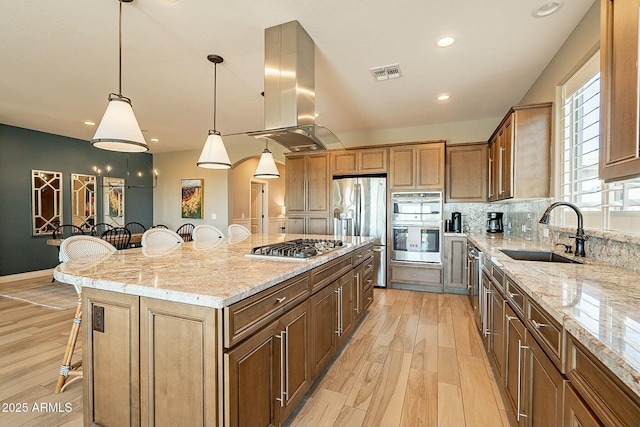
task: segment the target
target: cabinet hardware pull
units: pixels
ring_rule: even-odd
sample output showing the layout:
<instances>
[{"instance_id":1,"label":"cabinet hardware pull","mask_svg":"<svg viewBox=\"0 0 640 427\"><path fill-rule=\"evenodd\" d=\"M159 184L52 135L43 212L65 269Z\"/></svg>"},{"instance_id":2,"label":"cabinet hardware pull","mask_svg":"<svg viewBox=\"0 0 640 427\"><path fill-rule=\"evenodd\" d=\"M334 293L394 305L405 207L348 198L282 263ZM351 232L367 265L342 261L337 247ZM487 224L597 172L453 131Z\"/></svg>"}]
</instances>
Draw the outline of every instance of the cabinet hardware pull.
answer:
<instances>
[{"instance_id":1,"label":"cabinet hardware pull","mask_svg":"<svg viewBox=\"0 0 640 427\"><path fill-rule=\"evenodd\" d=\"M283 392L283 396L289 397L288 393L289 389L289 351L288 353L289 347L289 334L288 330L289 326L287 326L284 331L285 337L285 341L284 339L285 345L285 388Z\"/></svg>"},{"instance_id":2,"label":"cabinet hardware pull","mask_svg":"<svg viewBox=\"0 0 640 427\"><path fill-rule=\"evenodd\" d=\"M521 357L523 349L527 349L530 347L521 345L521 340L518 340L518 380L517 384L518 388L517 393L517 421L520 421L520 417L526 418L528 415L521 413L521 405L522 373L522 357Z\"/></svg>"},{"instance_id":3,"label":"cabinet hardware pull","mask_svg":"<svg viewBox=\"0 0 640 427\"><path fill-rule=\"evenodd\" d=\"M335 291L337 295L337 330L334 332L339 336L341 336L342 332L342 287L339 288L335 290Z\"/></svg>"},{"instance_id":4,"label":"cabinet hardware pull","mask_svg":"<svg viewBox=\"0 0 640 427\"><path fill-rule=\"evenodd\" d=\"M284 407L284 391L285 383L284 375L285 367L284 354L285 350L284 345L284 336L286 333L285 331L281 331L280 335L276 335L276 338L280 339L280 370L281 368L280 375L280 397L275 400L279 401L281 407Z\"/></svg>"},{"instance_id":5,"label":"cabinet hardware pull","mask_svg":"<svg viewBox=\"0 0 640 427\"><path fill-rule=\"evenodd\" d=\"M282 297L280 298L276 298L277 302L280 303L284 302L287 298L288 297Z\"/></svg>"},{"instance_id":6,"label":"cabinet hardware pull","mask_svg":"<svg viewBox=\"0 0 640 427\"><path fill-rule=\"evenodd\" d=\"M520 297L520 294L508 292L508 296L512 299L515 299L516 297Z\"/></svg>"},{"instance_id":7,"label":"cabinet hardware pull","mask_svg":"<svg viewBox=\"0 0 640 427\"><path fill-rule=\"evenodd\" d=\"M541 329L539 328L550 326L547 324L543 323L539 323L536 321L532 319L531 320L532 323L536 329Z\"/></svg>"}]
</instances>

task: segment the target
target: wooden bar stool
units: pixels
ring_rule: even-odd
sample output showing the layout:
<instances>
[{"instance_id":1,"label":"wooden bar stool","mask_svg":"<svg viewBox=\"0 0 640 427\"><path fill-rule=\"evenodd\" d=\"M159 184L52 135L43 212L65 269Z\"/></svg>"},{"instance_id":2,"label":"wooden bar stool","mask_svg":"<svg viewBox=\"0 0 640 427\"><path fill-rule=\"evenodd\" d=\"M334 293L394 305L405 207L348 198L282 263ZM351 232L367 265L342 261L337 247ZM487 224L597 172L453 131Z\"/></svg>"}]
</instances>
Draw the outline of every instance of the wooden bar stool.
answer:
<instances>
[{"instance_id":1,"label":"wooden bar stool","mask_svg":"<svg viewBox=\"0 0 640 427\"><path fill-rule=\"evenodd\" d=\"M59 372L55 393L61 393L67 385L78 379L82 378L81 360L71 364L82 319L82 288L78 285L74 285L78 296L77 305L72 327L61 366ZM93 236L83 235L79 235L66 238L61 242L59 257L60 262L65 262L75 260L80 258L110 254L116 252L116 248L112 245L104 240Z\"/></svg>"}]
</instances>

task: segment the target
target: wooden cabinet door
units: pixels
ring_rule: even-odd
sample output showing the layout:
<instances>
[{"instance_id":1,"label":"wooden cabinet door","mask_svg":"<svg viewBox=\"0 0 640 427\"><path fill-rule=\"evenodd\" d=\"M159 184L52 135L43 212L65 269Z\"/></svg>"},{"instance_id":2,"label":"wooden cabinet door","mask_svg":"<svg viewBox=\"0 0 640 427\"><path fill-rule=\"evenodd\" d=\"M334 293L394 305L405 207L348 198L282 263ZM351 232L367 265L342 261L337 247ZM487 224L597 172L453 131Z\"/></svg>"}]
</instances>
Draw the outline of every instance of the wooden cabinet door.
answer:
<instances>
[{"instance_id":1,"label":"wooden cabinet door","mask_svg":"<svg viewBox=\"0 0 640 427\"><path fill-rule=\"evenodd\" d=\"M340 287L336 290L340 293L339 297L337 310L339 310L340 314L338 318L339 341L337 345L338 347L344 342L346 338L351 332L354 326L355 321L356 297L357 299L356 281L351 270L340 279Z\"/></svg>"},{"instance_id":2,"label":"wooden cabinet door","mask_svg":"<svg viewBox=\"0 0 640 427\"><path fill-rule=\"evenodd\" d=\"M306 169L305 164L306 166L305 156L291 156L286 158L285 166L286 176L285 174L286 186L286 199L287 213L304 213L306 210L306 198L305 200L307 186L305 173Z\"/></svg>"},{"instance_id":3,"label":"wooden cabinet door","mask_svg":"<svg viewBox=\"0 0 640 427\"><path fill-rule=\"evenodd\" d=\"M306 173L307 187L306 191L307 203L307 211L310 213L325 213L329 211L330 178L329 167L329 154L319 154L317 155L310 155L306 156L308 164Z\"/></svg>"},{"instance_id":4,"label":"wooden cabinet door","mask_svg":"<svg viewBox=\"0 0 640 427\"><path fill-rule=\"evenodd\" d=\"M467 258L466 245L467 240L465 236L456 236L444 235L443 259L444 279L444 292L463 293L467 293L467 279L466 262Z\"/></svg>"},{"instance_id":5,"label":"wooden cabinet door","mask_svg":"<svg viewBox=\"0 0 640 427\"><path fill-rule=\"evenodd\" d=\"M505 302L503 298L493 285L491 293L489 324L490 336L489 352L494 362L499 376L497 379L499 383L504 376L504 368L505 348L504 344L505 326L505 312L504 308Z\"/></svg>"},{"instance_id":6,"label":"wooden cabinet door","mask_svg":"<svg viewBox=\"0 0 640 427\"><path fill-rule=\"evenodd\" d=\"M526 380L524 376L525 372L525 367L524 362L526 346L527 333L524 325L516 315L509 305L505 305L505 343L506 353L504 374L504 389L509 404L519 426L524 426L525 417L522 417L524 406L523 385Z\"/></svg>"},{"instance_id":7,"label":"wooden cabinet door","mask_svg":"<svg viewBox=\"0 0 640 427\"><path fill-rule=\"evenodd\" d=\"M526 361L527 365L525 402L526 426L558 426L562 425L564 380L557 369L531 336L529 336L527 344L529 357Z\"/></svg>"},{"instance_id":8,"label":"wooden cabinet door","mask_svg":"<svg viewBox=\"0 0 640 427\"><path fill-rule=\"evenodd\" d=\"M488 144L485 142L471 145L451 146L446 146L446 154L445 169L447 174L446 185L446 202L483 202L487 201L488 166Z\"/></svg>"},{"instance_id":9,"label":"wooden cabinet door","mask_svg":"<svg viewBox=\"0 0 640 427\"><path fill-rule=\"evenodd\" d=\"M367 149L359 150L359 164L358 171L364 173L382 173L387 172L387 148L381 148L377 149L371 148L373 149Z\"/></svg>"},{"instance_id":10,"label":"wooden cabinet door","mask_svg":"<svg viewBox=\"0 0 640 427\"><path fill-rule=\"evenodd\" d=\"M640 174L640 157L638 135L639 118L638 113L638 30L638 11L640 7L640 0L629 0L623 1L601 0L601 68L600 147L599 177L605 180L618 180Z\"/></svg>"},{"instance_id":11,"label":"wooden cabinet door","mask_svg":"<svg viewBox=\"0 0 640 427\"><path fill-rule=\"evenodd\" d=\"M499 167L497 160L497 155L499 143L498 142L498 136L496 135L489 141L488 164L488 201L494 201L498 199L498 187L497 170Z\"/></svg>"},{"instance_id":12,"label":"wooden cabinet door","mask_svg":"<svg viewBox=\"0 0 640 427\"><path fill-rule=\"evenodd\" d=\"M358 170L358 152L354 150L352 151L347 151L335 153L333 155L333 175L355 174Z\"/></svg>"},{"instance_id":13,"label":"wooden cabinet door","mask_svg":"<svg viewBox=\"0 0 640 427\"><path fill-rule=\"evenodd\" d=\"M583 402L569 382L565 382L563 413L564 423L563 422L564 427L602 427L604 424L592 413L587 404Z\"/></svg>"},{"instance_id":14,"label":"wooden cabinet door","mask_svg":"<svg viewBox=\"0 0 640 427\"><path fill-rule=\"evenodd\" d=\"M416 168L415 189L444 189L445 171L445 162L444 143L431 143L418 146L415 150L417 164Z\"/></svg>"},{"instance_id":15,"label":"wooden cabinet door","mask_svg":"<svg viewBox=\"0 0 640 427\"><path fill-rule=\"evenodd\" d=\"M513 184L512 180L513 176L513 164L512 160L513 142L513 113L503 125L498 135L498 154L497 152L499 166L498 173L498 188L497 195L498 199L513 198ZM526 165L518 165L521 167L526 167Z\"/></svg>"},{"instance_id":16,"label":"wooden cabinet door","mask_svg":"<svg viewBox=\"0 0 640 427\"><path fill-rule=\"evenodd\" d=\"M311 350L312 378L317 378L327 364L331 359L337 348L337 295L335 291L337 288L337 283L328 285L310 297L311 323Z\"/></svg>"},{"instance_id":17,"label":"wooden cabinet door","mask_svg":"<svg viewBox=\"0 0 640 427\"><path fill-rule=\"evenodd\" d=\"M84 407L84 425L123 426L140 426L139 337L139 297L88 288L83 288L83 331L84 335L83 362L85 389L92 393L85 393Z\"/></svg>"},{"instance_id":18,"label":"wooden cabinet door","mask_svg":"<svg viewBox=\"0 0 640 427\"><path fill-rule=\"evenodd\" d=\"M280 354L282 346L282 339L276 338L280 333L279 322L275 321L224 355L225 387L225 398L228 402L228 406L225 410L224 425L232 427L247 426L265 427L278 425L278 416L280 409L276 407L280 384L281 372Z\"/></svg>"},{"instance_id":19,"label":"wooden cabinet door","mask_svg":"<svg viewBox=\"0 0 640 427\"><path fill-rule=\"evenodd\" d=\"M396 190L411 189L415 189L415 170L416 166L414 150L413 146L404 146L395 148L393 147L390 148L390 188Z\"/></svg>"},{"instance_id":20,"label":"wooden cabinet door","mask_svg":"<svg viewBox=\"0 0 640 427\"><path fill-rule=\"evenodd\" d=\"M217 398L217 343L216 309L141 297L140 302L140 379L141 425L202 426L216 426L218 421ZM179 348L174 345L178 342L183 343Z\"/></svg>"},{"instance_id":21,"label":"wooden cabinet door","mask_svg":"<svg viewBox=\"0 0 640 427\"><path fill-rule=\"evenodd\" d=\"M312 384L310 349L310 317L309 302L305 301L281 317L279 321L279 340L281 345L280 358L276 358L276 363L280 362L280 376L276 381L276 398L280 408L279 423L284 422L302 399Z\"/></svg>"},{"instance_id":22,"label":"wooden cabinet door","mask_svg":"<svg viewBox=\"0 0 640 427\"><path fill-rule=\"evenodd\" d=\"M323 235L332 234L330 224L330 218L327 216L309 216L307 219L306 234L318 234Z\"/></svg>"}]
</instances>

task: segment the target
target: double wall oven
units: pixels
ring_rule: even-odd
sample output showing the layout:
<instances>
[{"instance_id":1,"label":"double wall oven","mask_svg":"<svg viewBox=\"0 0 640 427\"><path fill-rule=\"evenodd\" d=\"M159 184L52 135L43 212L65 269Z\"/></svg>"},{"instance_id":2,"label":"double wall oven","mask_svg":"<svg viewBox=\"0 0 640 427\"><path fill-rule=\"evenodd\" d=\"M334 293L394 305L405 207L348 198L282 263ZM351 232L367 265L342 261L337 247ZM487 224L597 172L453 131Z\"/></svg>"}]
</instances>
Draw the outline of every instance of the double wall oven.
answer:
<instances>
[{"instance_id":1,"label":"double wall oven","mask_svg":"<svg viewBox=\"0 0 640 427\"><path fill-rule=\"evenodd\" d=\"M443 210L443 200L441 192L392 192L392 245L391 256L393 260L437 263L441 262Z\"/></svg>"}]
</instances>

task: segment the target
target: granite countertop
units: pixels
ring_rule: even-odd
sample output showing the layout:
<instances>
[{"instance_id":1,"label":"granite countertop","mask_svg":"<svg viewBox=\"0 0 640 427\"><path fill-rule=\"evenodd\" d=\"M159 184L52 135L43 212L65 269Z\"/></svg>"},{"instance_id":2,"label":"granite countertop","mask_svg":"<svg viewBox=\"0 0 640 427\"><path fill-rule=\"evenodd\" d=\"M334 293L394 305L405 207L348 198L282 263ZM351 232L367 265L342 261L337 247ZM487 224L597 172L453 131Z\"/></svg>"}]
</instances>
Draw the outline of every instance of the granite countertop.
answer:
<instances>
[{"instance_id":1,"label":"granite countertop","mask_svg":"<svg viewBox=\"0 0 640 427\"><path fill-rule=\"evenodd\" d=\"M129 249L100 257L89 257L63 263L55 268L54 277L59 281L81 287L87 287L216 308L225 307L363 246L372 241L370 237L353 237L341 238L345 246L302 261L275 259L257 259L244 256L254 247L301 238L334 239L334 236L279 234L255 234L242 239L224 238L217 241L189 242L169 247Z\"/></svg>"},{"instance_id":2,"label":"granite countertop","mask_svg":"<svg viewBox=\"0 0 640 427\"><path fill-rule=\"evenodd\" d=\"M546 244L510 237L500 237L484 234L469 234L467 238L483 252L484 256L488 256L536 302L561 324L567 332L588 349L635 393L640 397L640 274L589 258L581 258L558 251ZM523 261L514 260L502 253L500 249L550 250L584 262L579 264Z\"/></svg>"}]
</instances>

